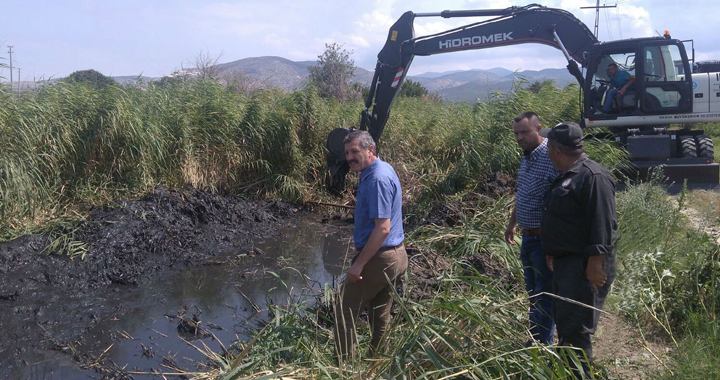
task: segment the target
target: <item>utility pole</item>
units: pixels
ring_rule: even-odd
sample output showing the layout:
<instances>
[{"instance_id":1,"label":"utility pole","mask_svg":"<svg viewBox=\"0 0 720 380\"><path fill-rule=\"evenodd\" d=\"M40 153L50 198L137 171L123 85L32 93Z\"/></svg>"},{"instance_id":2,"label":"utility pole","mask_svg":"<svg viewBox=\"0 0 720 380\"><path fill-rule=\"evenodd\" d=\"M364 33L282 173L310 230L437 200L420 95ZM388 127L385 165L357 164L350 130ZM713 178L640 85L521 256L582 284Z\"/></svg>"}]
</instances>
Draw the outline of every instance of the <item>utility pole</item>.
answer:
<instances>
[{"instance_id":1,"label":"utility pole","mask_svg":"<svg viewBox=\"0 0 720 380\"><path fill-rule=\"evenodd\" d=\"M18 67L17 69L18 71L18 79L17 83L18 89L17 95L19 99L20 96L20 92L21 80L21 68Z\"/></svg>"},{"instance_id":2,"label":"utility pole","mask_svg":"<svg viewBox=\"0 0 720 380\"><path fill-rule=\"evenodd\" d=\"M8 46L9 50L9 55L10 75L10 87L11 91L10 91L12 94L13 82L13 75L12 60L13 46Z\"/></svg>"},{"instance_id":3,"label":"utility pole","mask_svg":"<svg viewBox=\"0 0 720 380\"><path fill-rule=\"evenodd\" d=\"M605 8L615 8L618 6L616 5L609 6L607 5L600 6L600 0L597 0L596 5L597 6L591 7L582 7L579 9L595 9L596 11L596 16L594 28L594 34L596 38L598 37L599 25L599 18L600 12L599 14L600 9Z\"/></svg>"}]
</instances>

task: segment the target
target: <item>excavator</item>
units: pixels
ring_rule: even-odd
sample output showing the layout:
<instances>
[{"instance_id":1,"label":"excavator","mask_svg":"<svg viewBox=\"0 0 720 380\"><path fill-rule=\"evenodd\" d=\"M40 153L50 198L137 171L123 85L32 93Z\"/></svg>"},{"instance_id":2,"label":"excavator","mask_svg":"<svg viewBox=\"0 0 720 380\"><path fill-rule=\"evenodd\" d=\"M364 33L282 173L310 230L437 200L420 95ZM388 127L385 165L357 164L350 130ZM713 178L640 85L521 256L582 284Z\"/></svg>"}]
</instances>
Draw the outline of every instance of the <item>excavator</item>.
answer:
<instances>
[{"instance_id":1,"label":"excavator","mask_svg":"<svg viewBox=\"0 0 720 380\"><path fill-rule=\"evenodd\" d=\"M388 120L391 109L415 56L423 56L528 43L544 44L560 50L568 62L567 69L579 84L581 113L579 120L584 128L606 127L606 132L596 135L613 139L627 150L636 175L646 176L649 168L661 166L669 180L718 186L720 177L720 165L714 161L713 140L701 130L690 129L691 124L720 121L720 61L695 62L693 45L692 57L688 57L684 41L673 39L668 31L662 36L600 42L584 23L568 11L531 4L500 9L444 11L435 13L404 13L390 28L385 44L379 54L374 74L360 119L360 130L367 130L378 144ZM335 128L326 141L329 174L328 187L335 192L343 188L349 167L345 161L343 139L351 130L346 128ZM417 17L492 17L482 21L427 36L415 37L413 23ZM611 64L635 77L635 83L623 94L610 99L610 110L602 110L611 89L608 68ZM682 127L670 128L670 124Z\"/></svg>"}]
</instances>

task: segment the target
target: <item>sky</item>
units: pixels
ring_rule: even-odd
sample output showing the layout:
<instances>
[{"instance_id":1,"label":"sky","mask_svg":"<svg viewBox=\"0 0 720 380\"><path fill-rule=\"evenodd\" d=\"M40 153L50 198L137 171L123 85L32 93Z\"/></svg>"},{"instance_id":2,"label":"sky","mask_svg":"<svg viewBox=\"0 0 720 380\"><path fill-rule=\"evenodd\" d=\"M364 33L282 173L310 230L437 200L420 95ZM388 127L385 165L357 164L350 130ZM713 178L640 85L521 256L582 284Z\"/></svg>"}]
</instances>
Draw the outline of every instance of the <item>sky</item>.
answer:
<instances>
[{"instance_id":1,"label":"sky","mask_svg":"<svg viewBox=\"0 0 720 380\"><path fill-rule=\"evenodd\" d=\"M129 75L162 76L186 66L201 52L219 57L221 63L257 56L280 56L296 61L317 59L327 43L341 43L350 52L357 66L372 70L390 27L405 11L436 12L448 9L454 10L499 8L530 3L510 0L377 0L227 0L223 1L151 0L96 1L84 0L0 0L0 64L8 64L8 46L13 46L13 65L21 68L22 80L64 77L77 70L93 69L112 76ZM714 15L720 14L720 0L615 0L604 4L618 6L600 12L600 41L650 36L668 29L674 38L694 40L697 60L720 59L720 41ZM408 74L502 67L512 70L536 70L565 67L563 55L557 50L543 45L528 44L523 45L437 55L430 57L416 57ZM476 21L481 18L415 18L415 36L431 34ZM593 29L596 10L580 10L584 6L595 6L594 0L548 0L541 4L570 11ZM0 69L0 76L9 79L9 69Z\"/></svg>"}]
</instances>

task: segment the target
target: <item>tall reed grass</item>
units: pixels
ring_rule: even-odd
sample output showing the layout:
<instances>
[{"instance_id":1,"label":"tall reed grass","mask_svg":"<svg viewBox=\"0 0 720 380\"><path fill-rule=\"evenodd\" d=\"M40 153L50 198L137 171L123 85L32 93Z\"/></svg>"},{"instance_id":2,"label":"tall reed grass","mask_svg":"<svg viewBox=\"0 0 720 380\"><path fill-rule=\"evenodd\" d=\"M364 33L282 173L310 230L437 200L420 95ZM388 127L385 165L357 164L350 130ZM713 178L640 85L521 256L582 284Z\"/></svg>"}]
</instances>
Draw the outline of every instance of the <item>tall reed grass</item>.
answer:
<instances>
[{"instance_id":1,"label":"tall reed grass","mask_svg":"<svg viewBox=\"0 0 720 380\"><path fill-rule=\"evenodd\" d=\"M142 193L161 183L171 186L187 186L301 202L324 197L324 139L333 128L357 125L360 103L321 99L312 87L292 93L270 90L241 95L213 81L179 79L142 86L111 86L98 90L76 82L51 84L18 98L0 92L0 133L0 237L7 239L54 218L71 215L78 207ZM510 95L497 94L490 102L473 105L442 104L433 98L402 98L397 101L380 146L380 156L395 166L406 188L409 221L419 223L428 216L444 197L473 190L494 172L514 173L518 164L519 153L510 130L514 115L529 109L538 110L546 126L577 116L576 87L560 89L547 84L537 94L519 87ZM597 155L615 163L621 151L605 143L600 143Z\"/></svg>"}]
</instances>

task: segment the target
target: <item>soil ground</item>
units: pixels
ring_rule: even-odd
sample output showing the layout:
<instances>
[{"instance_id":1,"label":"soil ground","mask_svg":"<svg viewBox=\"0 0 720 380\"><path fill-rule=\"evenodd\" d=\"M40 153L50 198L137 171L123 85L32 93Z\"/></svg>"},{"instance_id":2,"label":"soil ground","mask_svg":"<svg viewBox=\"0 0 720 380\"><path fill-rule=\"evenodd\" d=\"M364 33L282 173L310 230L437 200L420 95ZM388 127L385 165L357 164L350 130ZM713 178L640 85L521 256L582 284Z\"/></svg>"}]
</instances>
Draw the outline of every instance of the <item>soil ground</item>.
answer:
<instances>
[{"instance_id":1,"label":"soil ground","mask_svg":"<svg viewBox=\"0 0 720 380\"><path fill-rule=\"evenodd\" d=\"M630 325L616 314L602 313L594 339L594 354L598 363L607 371L611 378L616 378L626 380L646 380L653 379L655 373L663 370L663 364L669 360L668 356L671 352L671 346L665 342L646 340L647 336L643 336L638 328Z\"/></svg>"}]
</instances>

